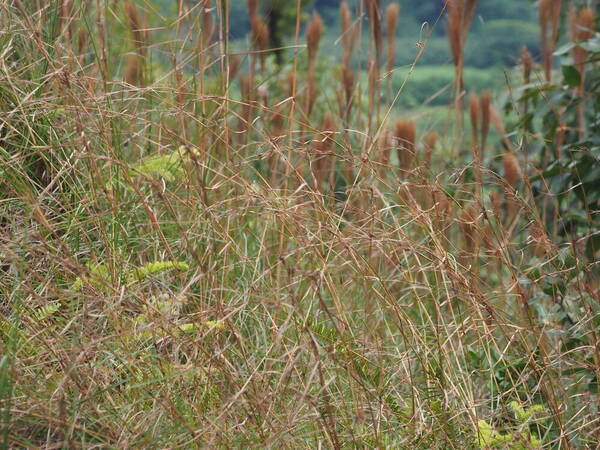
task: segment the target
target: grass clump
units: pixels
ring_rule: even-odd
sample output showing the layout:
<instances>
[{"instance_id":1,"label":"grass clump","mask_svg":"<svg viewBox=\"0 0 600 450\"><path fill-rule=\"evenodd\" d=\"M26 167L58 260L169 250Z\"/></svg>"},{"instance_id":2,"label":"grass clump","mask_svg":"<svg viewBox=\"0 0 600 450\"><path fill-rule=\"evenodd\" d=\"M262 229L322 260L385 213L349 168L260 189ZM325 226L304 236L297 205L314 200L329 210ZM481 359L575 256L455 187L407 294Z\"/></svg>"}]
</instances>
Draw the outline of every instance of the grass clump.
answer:
<instances>
[{"instance_id":1,"label":"grass clump","mask_svg":"<svg viewBox=\"0 0 600 450\"><path fill-rule=\"evenodd\" d=\"M4 112L0 120L0 423L3 446L32 448L151 447L586 448L597 447L598 379L600 372L596 172L599 152L594 132L598 117L592 95L598 77L593 36L579 31L565 52L563 77L553 71L554 17L543 9L545 46L541 69L524 50L523 82L510 83L500 99L472 80L464 64L467 33L477 2L451 1L448 36L454 60L453 76L431 88L427 98L439 98L435 127L416 110L399 110L419 76L419 56L406 72L395 67L395 41L386 34L386 25L395 35L400 8L377 1L341 3L340 57L332 64L324 63L324 25L319 15L297 17L291 45L270 49L269 18L256 2L248 2L251 31L243 49L229 41L229 3L204 0L197 7L180 1L175 18L165 18L147 2L5 2L0 5L0 104ZM574 11L574 24L590 24L589 10ZM426 52L428 35L418 51Z\"/></svg>"}]
</instances>

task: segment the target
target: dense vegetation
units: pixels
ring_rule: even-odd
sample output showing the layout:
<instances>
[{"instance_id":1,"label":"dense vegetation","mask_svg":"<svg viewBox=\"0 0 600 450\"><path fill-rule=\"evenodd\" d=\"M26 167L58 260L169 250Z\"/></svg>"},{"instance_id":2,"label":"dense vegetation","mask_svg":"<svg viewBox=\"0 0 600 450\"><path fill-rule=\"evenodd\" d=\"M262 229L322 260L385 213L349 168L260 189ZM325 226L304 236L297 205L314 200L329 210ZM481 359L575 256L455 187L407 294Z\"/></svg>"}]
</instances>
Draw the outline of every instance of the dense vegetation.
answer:
<instances>
[{"instance_id":1,"label":"dense vegetation","mask_svg":"<svg viewBox=\"0 0 600 450\"><path fill-rule=\"evenodd\" d=\"M597 11L585 1L447 1L403 1L399 12L395 2L279 1L0 1L0 447L5 448L514 448L599 448L600 304L600 37Z\"/></svg>"}]
</instances>

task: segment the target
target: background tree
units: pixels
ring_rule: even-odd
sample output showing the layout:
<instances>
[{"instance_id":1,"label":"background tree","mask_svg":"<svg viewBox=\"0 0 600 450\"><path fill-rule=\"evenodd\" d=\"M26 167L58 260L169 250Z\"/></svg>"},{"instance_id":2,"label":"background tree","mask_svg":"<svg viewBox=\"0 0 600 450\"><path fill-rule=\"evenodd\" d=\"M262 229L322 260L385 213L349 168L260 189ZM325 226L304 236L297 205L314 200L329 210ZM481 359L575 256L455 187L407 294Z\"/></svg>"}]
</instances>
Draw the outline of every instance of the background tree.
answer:
<instances>
[{"instance_id":1,"label":"background tree","mask_svg":"<svg viewBox=\"0 0 600 450\"><path fill-rule=\"evenodd\" d=\"M269 30L270 40L278 64L283 63L284 52L282 48L284 47L286 38L294 36L297 22L297 2L288 0L265 0L263 4L263 9ZM313 6L313 0L306 0L301 2L301 23L305 22L306 16L305 11Z\"/></svg>"}]
</instances>

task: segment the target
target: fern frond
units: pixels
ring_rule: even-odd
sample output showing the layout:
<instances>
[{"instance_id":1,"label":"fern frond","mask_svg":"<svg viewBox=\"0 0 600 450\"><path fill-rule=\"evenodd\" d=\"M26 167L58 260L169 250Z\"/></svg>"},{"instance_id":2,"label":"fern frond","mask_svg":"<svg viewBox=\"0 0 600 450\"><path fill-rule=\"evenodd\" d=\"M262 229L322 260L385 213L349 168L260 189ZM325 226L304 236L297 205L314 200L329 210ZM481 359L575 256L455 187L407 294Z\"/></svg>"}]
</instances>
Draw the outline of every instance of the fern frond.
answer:
<instances>
[{"instance_id":1,"label":"fern frond","mask_svg":"<svg viewBox=\"0 0 600 450\"><path fill-rule=\"evenodd\" d=\"M153 262L134 269L129 272L128 279L129 282L139 282L163 272L173 270L185 271L189 269L189 265L187 263L175 261L165 261L161 262Z\"/></svg>"},{"instance_id":2,"label":"fern frond","mask_svg":"<svg viewBox=\"0 0 600 450\"><path fill-rule=\"evenodd\" d=\"M182 145L179 149L171 153L162 155L155 155L144 158L132 167L132 175L158 176L169 182L175 181L181 177L184 163L190 154L199 155L198 151L194 149L189 151Z\"/></svg>"},{"instance_id":3,"label":"fern frond","mask_svg":"<svg viewBox=\"0 0 600 450\"><path fill-rule=\"evenodd\" d=\"M41 322L51 317L59 311L61 307L60 303L54 302L46 305L42 307L36 309L31 316L35 322Z\"/></svg>"},{"instance_id":4,"label":"fern frond","mask_svg":"<svg viewBox=\"0 0 600 450\"><path fill-rule=\"evenodd\" d=\"M91 284L97 287L101 287L109 281L110 279L108 267L106 264L96 264L98 265L88 266L90 272L90 276L85 276L77 277L73 284L72 283L71 289L75 291L80 291L83 287L85 283Z\"/></svg>"}]
</instances>

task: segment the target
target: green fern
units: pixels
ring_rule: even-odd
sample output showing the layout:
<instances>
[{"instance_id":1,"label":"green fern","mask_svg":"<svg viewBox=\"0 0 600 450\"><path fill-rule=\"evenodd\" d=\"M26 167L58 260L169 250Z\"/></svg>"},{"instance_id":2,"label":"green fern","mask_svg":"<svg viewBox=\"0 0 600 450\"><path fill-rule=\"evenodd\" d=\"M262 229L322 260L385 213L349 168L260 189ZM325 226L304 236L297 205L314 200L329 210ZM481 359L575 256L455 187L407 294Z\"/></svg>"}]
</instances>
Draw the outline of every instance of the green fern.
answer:
<instances>
[{"instance_id":1,"label":"green fern","mask_svg":"<svg viewBox=\"0 0 600 450\"><path fill-rule=\"evenodd\" d=\"M173 261L158 261L134 268L126 272L126 279L127 283L139 282L143 281L152 276L168 271L174 270L185 271L189 269L189 265L185 262ZM85 284L92 285L99 289L110 281L110 276L107 264L96 264L98 265L88 266L90 272L90 276L81 276L76 278L71 287L75 291L80 291Z\"/></svg>"},{"instance_id":2,"label":"green fern","mask_svg":"<svg viewBox=\"0 0 600 450\"><path fill-rule=\"evenodd\" d=\"M158 176L169 182L175 181L181 177L184 163L190 154L198 154L197 150L187 150L183 145L177 150L169 154L149 156L143 159L133 166L132 175Z\"/></svg>"},{"instance_id":3,"label":"green fern","mask_svg":"<svg viewBox=\"0 0 600 450\"><path fill-rule=\"evenodd\" d=\"M95 265L87 265L90 272L90 276L85 276L77 277L71 287L75 291L79 291L83 288L84 284L90 284L98 288L100 288L107 283L110 279L108 267L106 264L99 264Z\"/></svg>"},{"instance_id":4,"label":"green fern","mask_svg":"<svg viewBox=\"0 0 600 450\"><path fill-rule=\"evenodd\" d=\"M53 316L60 310L61 306L59 302L54 302L46 305L42 307L36 309L31 316L36 322L41 322Z\"/></svg>"},{"instance_id":5,"label":"green fern","mask_svg":"<svg viewBox=\"0 0 600 450\"><path fill-rule=\"evenodd\" d=\"M177 261L165 261L161 262L154 262L132 269L129 273L127 278L128 282L139 282L145 280L150 277L164 272L173 270L184 271L188 270L190 266L186 263Z\"/></svg>"}]
</instances>

